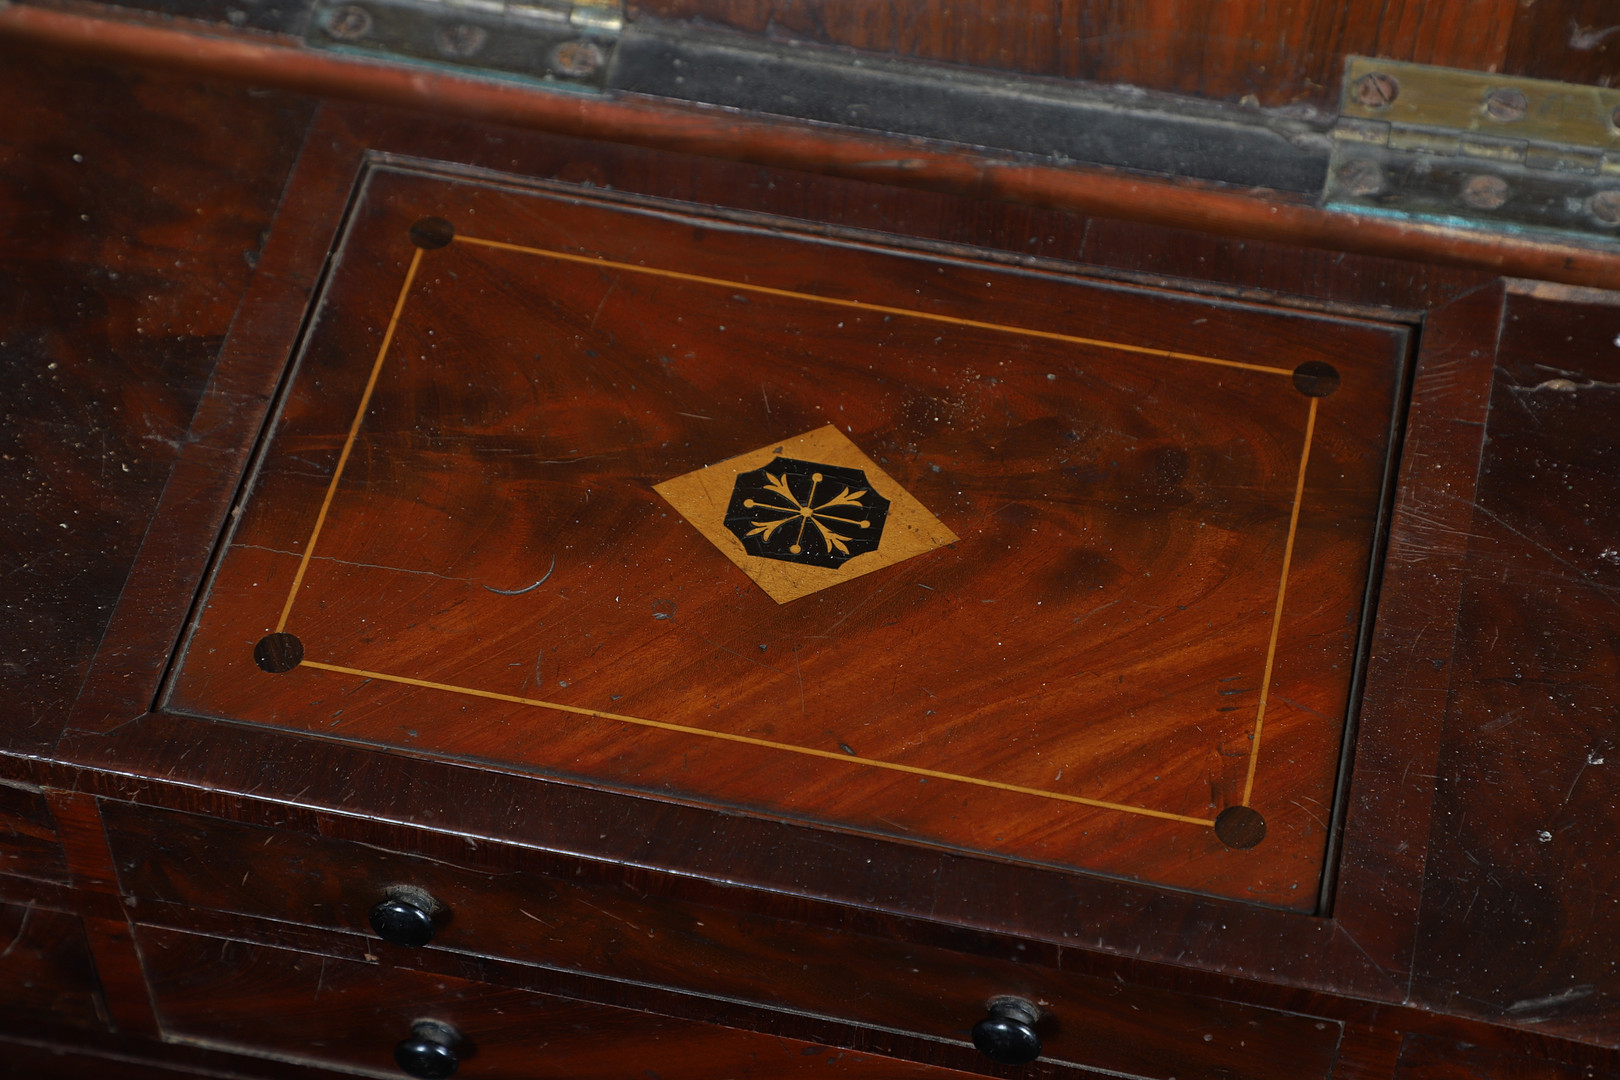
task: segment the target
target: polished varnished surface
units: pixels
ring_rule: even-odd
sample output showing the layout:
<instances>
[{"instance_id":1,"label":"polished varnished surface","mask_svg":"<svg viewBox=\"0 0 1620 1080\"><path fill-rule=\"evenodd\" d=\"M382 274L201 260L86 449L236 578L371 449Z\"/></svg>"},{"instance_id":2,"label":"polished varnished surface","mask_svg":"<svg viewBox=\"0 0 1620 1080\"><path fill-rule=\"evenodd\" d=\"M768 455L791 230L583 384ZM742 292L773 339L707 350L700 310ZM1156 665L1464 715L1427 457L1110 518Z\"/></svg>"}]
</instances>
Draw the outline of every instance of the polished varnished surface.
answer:
<instances>
[{"instance_id":1,"label":"polished varnished surface","mask_svg":"<svg viewBox=\"0 0 1620 1080\"><path fill-rule=\"evenodd\" d=\"M108 1022L82 921L74 914L0 902L0 940L7 942L0 963L5 985L0 990L0 1007L14 1020L105 1031Z\"/></svg>"},{"instance_id":2,"label":"polished varnished surface","mask_svg":"<svg viewBox=\"0 0 1620 1080\"><path fill-rule=\"evenodd\" d=\"M1240 0L1217 4L1188 0L1126 5L1113 0L983 0L873 4L855 0L628 0L632 17L651 17L727 28L775 39L846 46L869 51L1009 71L1140 87L1276 107L1305 105L1327 110L1336 106L1343 59L1355 54L1577 82L1597 82L1611 73L1617 43L1612 11L1599 0L1392 0L1372 7Z\"/></svg>"},{"instance_id":3,"label":"polished varnished surface","mask_svg":"<svg viewBox=\"0 0 1620 1080\"><path fill-rule=\"evenodd\" d=\"M1612 297L1504 291L1478 274L1267 245L745 165L333 105L321 109L290 187L279 186L305 128L283 99L92 66L64 66L14 54L18 98L0 122L18 169L35 156L110 176L71 213L43 181L12 188L16 220L32 230L17 269L16 317L59 328L52 389L5 401L19 421L21 466L0 476L7 507L6 617L34 618L43 664L6 656L9 703L0 768L12 783L0 849L24 856L0 881L10 912L3 975L42 955L46 1004L6 1012L0 1072L32 1077L203 1075L289 1079L338 1073L276 1060L298 1037L258 1026L209 985L297 1010L328 1001L320 961L405 970L411 990L452 978L481 1022L516 988L640 1012L635 1024L714 1052L759 1033L895 1059L889 1074L920 1065L994 1073L964 1041L922 1036L952 1022L925 1004L1030 988L1120 988L1098 1007L1158 1001L1117 1051L1140 1076L1188 1075L1174 1057L1224 1015L1280 1014L1314 1046L1315 1022L1343 1029L1330 1068L1342 1080L1461 1078L1567 1080L1616 1074L1608 913L1613 809L1598 751L1614 678L1602 659L1605 551L1618 546L1606 508ZM472 166L915 237L954 257L1039 260L1047 268L1422 324L1331 912L1315 915L759 817L272 728L149 713L366 148ZM579 951L629 941L637 915L657 916L662 949L619 950L615 975L591 975L434 945L376 965L377 938L337 927L336 911L363 917L363 884L340 875L345 862L374 874L454 885L567 873L572 896L614 913L569 906L563 931ZM87 236L132 238L104 251L147 267L140 285L75 322L53 284L97 273L74 245ZM151 366L176 345L132 333L206 311L216 340L178 367ZM928 954L933 982L888 1029L878 985L916 985L894 957ZM357 1061L377 1048L368 1026L332 1021L327 1061ZM133 935L151 930L213 947L144 966ZM146 449L138 482L84 452L103 438ZM57 529L49 493L66 505L107 510L93 529ZM253 967L260 950L312 959L294 979ZM217 354L224 358L188 429L185 408ZM95 367L97 334L104 325L123 366ZM663 934L701 908L709 937ZM1097 1075L1045 1062L1018 1075ZM23 384L37 354L6 352ZM258 238L279 197L282 214L267 244ZM15 979L0 985L5 1003L28 997ZM168 862L138 866L120 856L144 851ZM262 870L285 894L254 893ZM250 943L212 967L227 941Z\"/></svg>"},{"instance_id":4,"label":"polished varnished surface","mask_svg":"<svg viewBox=\"0 0 1620 1080\"><path fill-rule=\"evenodd\" d=\"M1291 1080L1329 1073L1343 1031L1339 1023L1292 1011L1240 1006L1199 995L1130 986L1078 970L1061 974L983 953L969 963L945 949L901 941L880 932L830 934L790 920L736 915L724 907L646 894L647 878L616 864L574 859L538 859L508 848L465 846L456 859L406 856L347 841L145 808L108 807L107 823L121 881L146 918L167 921L187 910L210 912L197 926L228 927L231 915L315 925L350 936L366 930L369 911L395 882L423 889L440 907L433 948L474 956L489 956L644 985L681 986L693 970L705 971L705 989L722 997L829 1015L848 1022L920 1032L928 1038L959 1043L990 997L1011 992L1039 1002L1062 1023L1045 1032L1046 1057L1117 1074L1240 1075L1250 1080ZM363 948L391 964L419 964L421 954L370 939Z\"/></svg>"},{"instance_id":5,"label":"polished varnished surface","mask_svg":"<svg viewBox=\"0 0 1620 1080\"><path fill-rule=\"evenodd\" d=\"M0 669L8 709L0 746L38 751L53 744L111 613L249 277L313 106L291 97L76 63L28 46L0 45L0 110L6 118L0 129L0 217L7 239L0 257L0 343L0 488L7 518L0 547L5 602L0 605L0 639L7 643ZM231 126L234 139L221 143L215 128Z\"/></svg>"},{"instance_id":6,"label":"polished varnished surface","mask_svg":"<svg viewBox=\"0 0 1620 1080\"><path fill-rule=\"evenodd\" d=\"M401 1075L392 1062L394 1044L410 1035L412 1023L424 1016L452 1025L462 1038L463 1075L519 1080L536 1077L609 1078L652 1074L668 1080L763 1080L784 1076L850 1077L891 1080L947 1080L967 1074L758 1033L747 1033L453 978L170 931L144 930L139 938L151 968L156 1001L167 1028L181 1041L245 1050L387 1078Z\"/></svg>"},{"instance_id":7,"label":"polished varnished surface","mask_svg":"<svg viewBox=\"0 0 1620 1080\"><path fill-rule=\"evenodd\" d=\"M594 202L384 172L373 178L171 698L170 707L543 769L1309 910L1316 896L1405 336L1402 330L802 239ZM838 444L781 442L832 423L888 476L827 491L854 508L870 494L917 503L950 530L872 573L793 564L820 577L782 604L732 563L772 563L720 528L735 467L707 500L670 506L665 482L749 451L839 463ZM898 520L872 558L910 542Z\"/></svg>"},{"instance_id":8,"label":"polished varnished surface","mask_svg":"<svg viewBox=\"0 0 1620 1080\"><path fill-rule=\"evenodd\" d=\"M1460 684L1446 717L1437 823L1441 829L1428 878L1419 993L1437 1006L1461 1003L1496 1018L1559 1026L1598 1037L1612 1037L1620 1007L1612 960L1620 951L1620 748L1611 689L1620 678L1620 633L1615 604L1620 578L1620 447L1613 422L1620 395L1620 296L1566 293L1525 288L1507 299L1499 373L1492 399L1491 442L1469 531L1472 571L1466 584L1455 660Z\"/></svg>"}]
</instances>

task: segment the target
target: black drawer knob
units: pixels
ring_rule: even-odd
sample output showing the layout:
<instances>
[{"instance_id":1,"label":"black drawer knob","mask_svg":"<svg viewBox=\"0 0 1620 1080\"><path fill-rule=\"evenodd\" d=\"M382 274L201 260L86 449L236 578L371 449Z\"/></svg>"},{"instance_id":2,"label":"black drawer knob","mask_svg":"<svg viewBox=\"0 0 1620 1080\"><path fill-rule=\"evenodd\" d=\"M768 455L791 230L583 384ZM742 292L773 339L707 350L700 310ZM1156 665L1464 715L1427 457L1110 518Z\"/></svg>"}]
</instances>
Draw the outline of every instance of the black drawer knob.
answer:
<instances>
[{"instance_id":1,"label":"black drawer knob","mask_svg":"<svg viewBox=\"0 0 1620 1080\"><path fill-rule=\"evenodd\" d=\"M973 1026L972 1036L975 1047L993 1062L1004 1064L1021 1064L1035 1061L1042 1052L1042 1042L1034 1027L1041 1016L1039 1009L1031 1003L1017 998L1003 997L992 1000L988 1007L989 1015Z\"/></svg>"},{"instance_id":2,"label":"black drawer knob","mask_svg":"<svg viewBox=\"0 0 1620 1080\"><path fill-rule=\"evenodd\" d=\"M435 932L435 915L440 906L432 898L418 890L412 890L409 895L396 892L375 906L370 913L370 922L373 929L383 940L395 945L414 948L424 946L432 940Z\"/></svg>"},{"instance_id":3,"label":"black drawer knob","mask_svg":"<svg viewBox=\"0 0 1620 1080\"><path fill-rule=\"evenodd\" d=\"M396 1063L406 1073L421 1080L444 1080L454 1075L459 1066L460 1060L455 1048L461 1040L460 1034L452 1027L441 1022L424 1020L413 1023L412 1036L396 1044L394 1055Z\"/></svg>"}]
</instances>

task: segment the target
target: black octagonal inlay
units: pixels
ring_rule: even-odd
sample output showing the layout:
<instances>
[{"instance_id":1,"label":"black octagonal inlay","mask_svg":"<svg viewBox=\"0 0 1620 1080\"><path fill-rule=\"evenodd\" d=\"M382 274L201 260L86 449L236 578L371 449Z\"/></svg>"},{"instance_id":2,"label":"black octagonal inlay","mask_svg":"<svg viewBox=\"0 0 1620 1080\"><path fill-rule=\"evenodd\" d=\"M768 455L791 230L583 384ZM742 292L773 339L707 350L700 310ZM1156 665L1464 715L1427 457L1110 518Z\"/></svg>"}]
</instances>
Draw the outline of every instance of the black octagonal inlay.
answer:
<instances>
[{"instance_id":1,"label":"black octagonal inlay","mask_svg":"<svg viewBox=\"0 0 1620 1080\"><path fill-rule=\"evenodd\" d=\"M724 521L727 528L739 538L750 556L835 568L853 558L878 548L890 503L873 490L863 470L777 457L768 466L738 475Z\"/></svg>"}]
</instances>

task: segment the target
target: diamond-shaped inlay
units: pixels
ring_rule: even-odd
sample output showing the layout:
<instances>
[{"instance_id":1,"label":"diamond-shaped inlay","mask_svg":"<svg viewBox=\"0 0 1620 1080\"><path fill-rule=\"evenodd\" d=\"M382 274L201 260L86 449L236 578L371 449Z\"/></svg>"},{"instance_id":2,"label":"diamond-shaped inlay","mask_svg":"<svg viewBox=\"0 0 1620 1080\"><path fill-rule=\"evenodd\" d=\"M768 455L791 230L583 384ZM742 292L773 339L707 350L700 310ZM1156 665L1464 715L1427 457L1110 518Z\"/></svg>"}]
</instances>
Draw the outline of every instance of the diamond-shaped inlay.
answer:
<instances>
[{"instance_id":1,"label":"diamond-shaped inlay","mask_svg":"<svg viewBox=\"0 0 1620 1080\"><path fill-rule=\"evenodd\" d=\"M751 556L836 568L854 557L878 550L890 502L876 493L862 470L777 457L764 468L738 475L724 522Z\"/></svg>"},{"instance_id":2,"label":"diamond-shaped inlay","mask_svg":"<svg viewBox=\"0 0 1620 1080\"><path fill-rule=\"evenodd\" d=\"M778 603L784 603L955 542L957 537L833 425L747 453L656 485L655 490Z\"/></svg>"}]
</instances>

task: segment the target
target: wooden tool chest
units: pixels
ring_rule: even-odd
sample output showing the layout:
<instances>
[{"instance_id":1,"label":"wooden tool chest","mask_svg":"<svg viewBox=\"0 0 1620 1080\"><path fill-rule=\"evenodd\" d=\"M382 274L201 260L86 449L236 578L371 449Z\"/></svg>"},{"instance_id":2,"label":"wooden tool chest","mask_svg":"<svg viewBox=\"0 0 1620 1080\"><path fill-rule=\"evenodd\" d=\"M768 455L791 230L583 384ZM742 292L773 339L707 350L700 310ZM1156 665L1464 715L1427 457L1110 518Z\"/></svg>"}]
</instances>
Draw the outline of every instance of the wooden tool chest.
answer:
<instances>
[{"instance_id":1,"label":"wooden tool chest","mask_svg":"<svg viewBox=\"0 0 1620 1080\"><path fill-rule=\"evenodd\" d=\"M1195 231L1122 215L674 149L652 137L503 125L50 55L11 45L13 219L7 323L7 601L18 684L0 755L0 1073L22 1076L727 1076L1592 1077L1618 1074L1613 783L1616 305L1607 291L1457 266ZM1565 276L1600 280L1613 256L1599 248Z\"/></svg>"}]
</instances>

